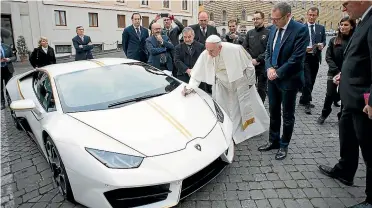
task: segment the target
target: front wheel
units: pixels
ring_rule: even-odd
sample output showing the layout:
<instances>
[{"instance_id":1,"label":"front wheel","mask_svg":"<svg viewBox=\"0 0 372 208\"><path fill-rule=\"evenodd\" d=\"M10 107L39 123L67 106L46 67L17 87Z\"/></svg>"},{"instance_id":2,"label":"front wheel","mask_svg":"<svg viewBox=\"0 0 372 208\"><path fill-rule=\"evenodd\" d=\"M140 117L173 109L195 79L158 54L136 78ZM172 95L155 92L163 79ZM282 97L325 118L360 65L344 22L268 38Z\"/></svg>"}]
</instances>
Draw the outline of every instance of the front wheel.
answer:
<instances>
[{"instance_id":1,"label":"front wheel","mask_svg":"<svg viewBox=\"0 0 372 208\"><path fill-rule=\"evenodd\" d=\"M67 200L73 202L75 202L70 184L65 168L57 148L51 138L48 136L44 145L46 150L48 162L50 166L52 173L53 180L59 191L62 196Z\"/></svg>"}]
</instances>

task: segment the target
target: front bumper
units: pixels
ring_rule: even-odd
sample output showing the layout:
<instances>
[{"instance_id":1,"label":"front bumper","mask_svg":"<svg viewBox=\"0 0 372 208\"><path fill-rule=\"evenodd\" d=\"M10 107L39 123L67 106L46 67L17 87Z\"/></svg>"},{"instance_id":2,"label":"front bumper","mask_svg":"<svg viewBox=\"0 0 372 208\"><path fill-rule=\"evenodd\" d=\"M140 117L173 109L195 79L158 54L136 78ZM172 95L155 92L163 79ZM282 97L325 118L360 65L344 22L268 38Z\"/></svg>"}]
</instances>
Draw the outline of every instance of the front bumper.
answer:
<instances>
[{"instance_id":1,"label":"front bumper","mask_svg":"<svg viewBox=\"0 0 372 208\"><path fill-rule=\"evenodd\" d=\"M234 153L234 144L232 140L226 141L222 133L220 128L217 124L207 137L190 141L184 150L160 156L145 158L143 162L139 168L123 170L113 169L106 169L104 175L97 173L89 173L67 169L68 174L74 195L76 201L89 207L105 208L118 207L171 207L177 205L179 201L193 193L205 185L219 174L227 165L233 161ZM195 146L199 144L201 148L200 152ZM108 178L112 179L110 181L106 180Z\"/></svg>"}]
</instances>

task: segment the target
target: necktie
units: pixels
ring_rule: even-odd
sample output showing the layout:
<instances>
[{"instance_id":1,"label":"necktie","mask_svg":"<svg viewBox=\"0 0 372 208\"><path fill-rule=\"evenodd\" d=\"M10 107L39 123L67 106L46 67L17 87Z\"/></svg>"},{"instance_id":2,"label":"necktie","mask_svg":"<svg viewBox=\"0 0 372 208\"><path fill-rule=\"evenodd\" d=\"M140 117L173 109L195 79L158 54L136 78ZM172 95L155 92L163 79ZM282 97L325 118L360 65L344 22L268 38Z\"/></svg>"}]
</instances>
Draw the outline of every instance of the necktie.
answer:
<instances>
[{"instance_id":1,"label":"necktie","mask_svg":"<svg viewBox=\"0 0 372 208\"><path fill-rule=\"evenodd\" d=\"M203 36L206 36L205 28L202 29Z\"/></svg>"},{"instance_id":2,"label":"necktie","mask_svg":"<svg viewBox=\"0 0 372 208\"><path fill-rule=\"evenodd\" d=\"M314 25L312 25L310 26L311 32L311 39L312 45L316 44L316 40L315 35Z\"/></svg>"},{"instance_id":3,"label":"necktie","mask_svg":"<svg viewBox=\"0 0 372 208\"><path fill-rule=\"evenodd\" d=\"M191 55L192 53L192 46L190 44L188 47L189 54Z\"/></svg>"},{"instance_id":4,"label":"necktie","mask_svg":"<svg viewBox=\"0 0 372 208\"><path fill-rule=\"evenodd\" d=\"M139 29L140 28L136 28L136 32L139 39L141 36Z\"/></svg>"},{"instance_id":5,"label":"necktie","mask_svg":"<svg viewBox=\"0 0 372 208\"><path fill-rule=\"evenodd\" d=\"M280 28L278 34L277 39L275 43L274 48L272 55L272 65L275 67L277 67L277 61L279 53L280 45L282 36L282 32L283 30L284 29Z\"/></svg>"}]
</instances>

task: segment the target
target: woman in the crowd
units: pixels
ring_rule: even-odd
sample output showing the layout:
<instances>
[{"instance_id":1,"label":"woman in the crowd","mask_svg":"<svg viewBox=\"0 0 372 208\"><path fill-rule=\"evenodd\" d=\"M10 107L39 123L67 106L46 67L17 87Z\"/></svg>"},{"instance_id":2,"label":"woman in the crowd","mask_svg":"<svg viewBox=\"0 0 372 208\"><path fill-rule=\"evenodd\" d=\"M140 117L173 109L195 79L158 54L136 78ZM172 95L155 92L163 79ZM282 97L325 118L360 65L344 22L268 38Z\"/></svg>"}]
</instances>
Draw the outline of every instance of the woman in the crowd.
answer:
<instances>
[{"instance_id":1,"label":"woman in the crowd","mask_svg":"<svg viewBox=\"0 0 372 208\"><path fill-rule=\"evenodd\" d=\"M337 106L337 102L340 100L339 96L339 92L337 92L337 85L333 81L333 77L334 77L341 72L342 65L343 61L343 54L348 43L353 33L356 26L356 22L348 17L345 17L340 20L337 36L331 39L330 39L326 53L326 61L329 67L327 75L328 79L327 80L327 87L325 100L321 115L317 121L319 124L323 124L325 120L330 114L332 110L332 102ZM338 119L341 116L341 112L338 113ZM342 111L342 105L341 108Z\"/></svg>"},{"instance_id":2,"label":"woman in the crowd","mask_svg":"<svg viewBox=\"0 0 372 208\"><path fill-rule=\"evenodd\" d=\"M56 64L56 59L54 49L48 45L48 41L46 37L41 37L38 42L38 47L34 49L34 50L30 56L29 60L31 64L34 68L39 68L48 65L52 64Z\"/></svg>"}]
</instances>

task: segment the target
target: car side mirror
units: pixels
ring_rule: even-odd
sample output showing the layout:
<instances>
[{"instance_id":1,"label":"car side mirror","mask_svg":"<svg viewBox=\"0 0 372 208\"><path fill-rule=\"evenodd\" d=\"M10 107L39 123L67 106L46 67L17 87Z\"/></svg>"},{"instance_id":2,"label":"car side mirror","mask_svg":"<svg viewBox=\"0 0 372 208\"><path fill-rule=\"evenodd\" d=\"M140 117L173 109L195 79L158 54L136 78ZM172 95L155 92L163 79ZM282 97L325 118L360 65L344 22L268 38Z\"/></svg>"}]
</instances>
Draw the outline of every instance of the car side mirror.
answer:
<instances>
[{"instance_id":1,"label":"car side mirror","mask_svg":"<svg viewBox=\"0 0 372 208\"><path fill-rule=\"evenodd\" d=\"M10 104L10 108L15 111L29 111L33 110L36 106L34 102L33 101L28 99L23 99L25 100L20 100L14 101Z\"/></svg>"}]
</instances>

